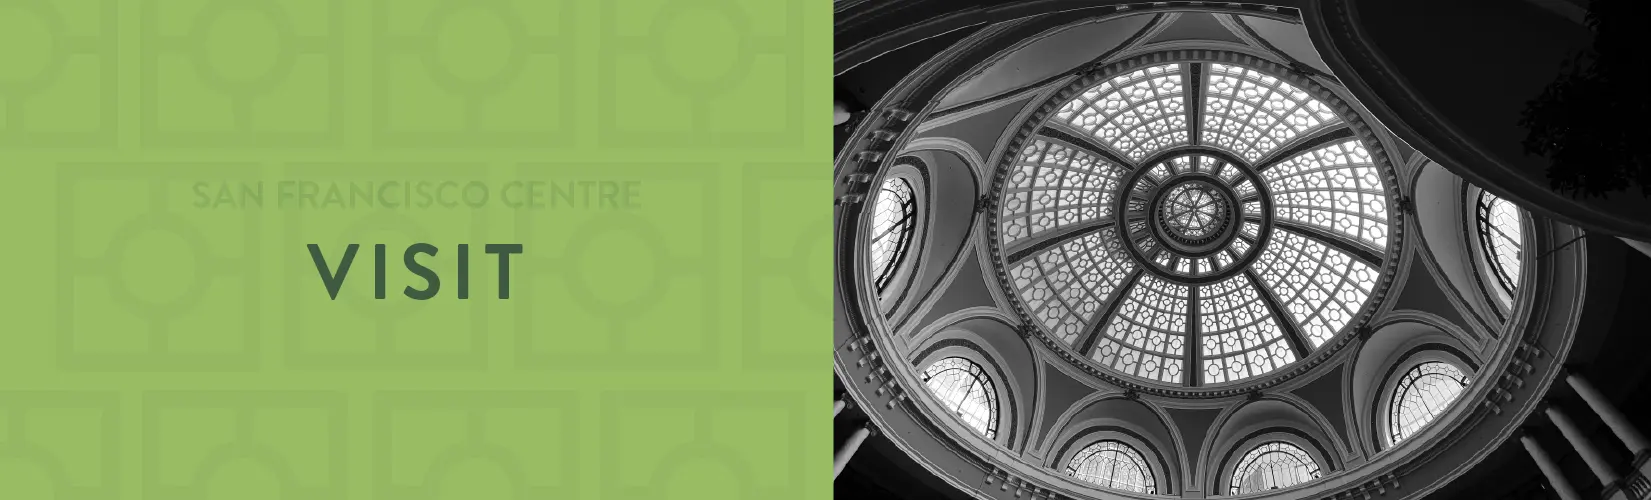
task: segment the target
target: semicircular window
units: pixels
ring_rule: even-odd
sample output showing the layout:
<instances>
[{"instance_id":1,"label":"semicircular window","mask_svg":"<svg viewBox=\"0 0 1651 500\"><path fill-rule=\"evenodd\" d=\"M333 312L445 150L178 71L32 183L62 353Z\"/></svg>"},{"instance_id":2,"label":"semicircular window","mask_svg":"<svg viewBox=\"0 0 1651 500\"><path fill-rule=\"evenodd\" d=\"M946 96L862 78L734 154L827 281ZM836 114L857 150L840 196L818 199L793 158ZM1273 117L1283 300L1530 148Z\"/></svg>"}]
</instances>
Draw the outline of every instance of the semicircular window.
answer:
<instances>
[{"instance_id":1,"label":"semicircular window","mask_svg":"<svg viewBox=\"0 0 1651 500\"><path fill-rule=\"evenodd\" d=\"M948 411L954 414L966 424L989 439L995 438L997 427L998 401L992 381L980 365L962 357L948 357L931 364L923 373L923 380L928 388Z\"/></svg>"},{"instance_id":2,"label":"semicircular window","mask_svg":"<svg viewBox=\"0 0 1651 500\"><path fill-rule=\"evenodd\" d=\"M1050 115L1025 126L1031 134L1018 150L1007 152L998 188L994 240L1005 286L1037 333L1099 369L1156 386L1201 387L1234 383L1274 373L1317 352L1354 327L1387 285L1391 249L1399 247L1390 162L1355 122L1351 107L1317 83L1284 72L1210 60L1150 65L1075 87Z\"/></svg>"},{"instance_id":3,"label":"semicircular window","mask_svg":"<svg viewBox=\"0 0 1651 500\"><path fill-rule=\"evenodd\" d=\"M1503 292L1511 296L1516 287L1520 276L1522 235L1520 210L1510 202L1496 196L1487 191L1481 191L1476 204L1476 215L1479 237L1479 242L1498 285Z\"/></svg>"},{"instance_id":4,"label":"semicircular window","mask_svg":"<svg viewBox=\"0 0 1651 500\"><path fill-rule=\"evenodd\" d=\"M1281 441L1272 441L1260 445L1245 454L1234 471L1229 490L1234 495L1284 488L1311 481L1320 477L1320 468L1308 453L1295 445Z\"/></svg>"},{"instance_id":5,"label":"semicircular window","mask_svg":"<svg viewBox=\"0 0 1651 500\"><path fill-rule=\"evenodd\" d=\"M896 273L910 246L915 228L916 204L914 189L906 178L892 177L884 181L875 201L870 250L873 274L878 291L885 289Z\"/></svg>"},{"instance_id":6,"label":"semicircular window","mask_svg":"<svg viewBox=\"0 0 1651 500\"><path fill-rule=\"evenodd\" d=\"M1390 444L1395 444L1413 435L1445 410L1460 394L1470 381L1463 372L1451 364L1442 362L1427 362L1418 365L1406 372L1397 384L1390 403L1390 417L1389 422Z\"/></svg>"},{"instance_id":7,"label":"semicircular window","mask_svg":"<svg viewBox=\"0 0 1651 500\"><path fill-rule=\"evenodd\" d=\"M1124 443L1114 440L1104 440L1092 444L1084 448L1076 454L1066 468L1066 473L1078 479L1110 489L1149 494L1157 493L1154 477L1146 461L1138 451Z\"/></svg>"}]
</instances>

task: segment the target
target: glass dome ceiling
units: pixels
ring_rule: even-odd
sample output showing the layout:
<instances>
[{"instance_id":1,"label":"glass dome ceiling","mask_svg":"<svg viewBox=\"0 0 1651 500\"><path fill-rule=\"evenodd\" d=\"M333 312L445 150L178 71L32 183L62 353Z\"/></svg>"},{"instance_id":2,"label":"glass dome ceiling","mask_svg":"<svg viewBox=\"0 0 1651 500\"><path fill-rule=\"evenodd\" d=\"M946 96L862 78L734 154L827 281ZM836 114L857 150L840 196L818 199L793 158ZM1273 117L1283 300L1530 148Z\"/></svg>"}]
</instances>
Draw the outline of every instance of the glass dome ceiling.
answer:
<instances>
[{"instance_id":1,"label":"glass dome ceiling","mask_svg":"<svg viewBox=\"0 0 1651 500\"><path fill-rule=\"evenodd\" d=\"M996 241L1007 284L1023 312L1049 340L1063 345L1107 371L1153 384L1192 387L1226 384L1265 375L1311 355L1349 328L1378 290L1390 245L1390 176L1338 109L1348 109L1327 92L1308 92L1304 82L1231 63L1185 62L1134 69L1077 90L1042 121L1009 161L999 184Z\"/></svg>"}]
</instances>

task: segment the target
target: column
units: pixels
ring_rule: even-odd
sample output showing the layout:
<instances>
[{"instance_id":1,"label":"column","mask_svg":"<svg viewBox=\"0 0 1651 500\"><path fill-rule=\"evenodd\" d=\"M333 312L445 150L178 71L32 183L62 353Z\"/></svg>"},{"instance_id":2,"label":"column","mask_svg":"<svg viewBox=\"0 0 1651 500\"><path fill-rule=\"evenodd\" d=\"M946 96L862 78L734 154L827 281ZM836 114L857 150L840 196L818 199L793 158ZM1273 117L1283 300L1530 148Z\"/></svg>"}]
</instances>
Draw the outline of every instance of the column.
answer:
<instances>
[{"instance_id":1,"label":"column","mask_svg":"<svg viewBox=\"0 0 1651 500\"><path fill-rule=\"evenodd\" d=\"M1528 432L1519 438L1528 453L1536 463L1550 485L1562 500L1582 500L1579 495L1564 476L1558 466L1536 440Z\"/></svg>"},{"instance_id":2,"label":"column","mask_svg":"<svg viewBox=\"0 0 1651 500\"><path fill-rule=\"evenodd\" d=\"M1568 373L1566 379L1569 384L1581 397L1586 403L1627 447L1631 454L1636 456L1640 453L1651 450L1651 445L1628 418L1624 415L1599 392L1587 379L1576 373Z\"/></svg>"},{"instance_id":3,"label":"column","mask_svg":"<svg viewBox=\"0 0 1651 500\"><path fill-rule=\"evenodd\" d=\"M834 480L845 468L849 461L861 446L874 432L872 425L868 422L854 432L836 453L834 457Z\"/></svg>"},{"instance_id":4,"label":"column","mask_svg":"<svg viewBox=\"0 0 1651 500\"><path fill-rule=\"evenodd\" d=\"M851 406L851 405L847 396L843 395L836 400L834 404L834 411L833 416L834 418L840 414L844 410Z\"/></svg>"},{"instance_id":5,"label":"column","mask_svg":"<svg viewBox=\"0 0 1651 500\"><path fill-rule=\"evenodd\" d=\"M1604 486L1611 486L1621 477L1612 470L1608 461L1577 427L1573 421L1555 405L1550 402L1547 406L1546 413L1570 444L1576 449L1588 466L1599 479Z\"/></svg>"},{"instance_id":6,"label":"column","mask_svg":"<svg viewBox=\"0 0 1651 500\"><path fill-rule=\"evenodd\" d=\"M853 116L847 109L845 104L839 100L834 100L834 119L833 126L841 125L849 120Z\"/></svg>"}]
</instances>

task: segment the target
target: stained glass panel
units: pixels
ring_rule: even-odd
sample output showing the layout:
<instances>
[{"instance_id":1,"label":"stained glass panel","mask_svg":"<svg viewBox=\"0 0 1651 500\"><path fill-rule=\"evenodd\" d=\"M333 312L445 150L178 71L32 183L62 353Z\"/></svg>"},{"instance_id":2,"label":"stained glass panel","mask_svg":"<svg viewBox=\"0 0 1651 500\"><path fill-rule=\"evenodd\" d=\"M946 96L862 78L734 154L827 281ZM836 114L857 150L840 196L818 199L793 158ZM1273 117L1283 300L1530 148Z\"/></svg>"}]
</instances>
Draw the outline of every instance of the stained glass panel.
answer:
<instances>
[{"instance_id":1,"label":"stained glass panel","mask_svg":"<svg viewBox=\"0 0 1651 500\"><path fill-rule=\"evenodd\" d=\"M1288 159L1262 172L1273 194L1275 217L1329 230L1383 251L1387 248L1388 216L1386 188L1367 150L1357 140L1349 140L1309 151Z\"/></svg>"},{"instance_id":2,"label":"stained glass panel","mask_svg":"<svg viewBox=\"0 0 1651 500\"><path fill-rule=\"evenodd\" d=\"M1397 443L1414 434L1444 411L1460 394L1469 382L1467 376L1453 365L1441 362L1425 362L1407 371L1398 383L1391 401L1389 426L1391 443Z\"/></svg>"},{"instance_id":3,"label":"stained glass panel","mask_svg":"<svg viewBox=\"0 0 1651 500\"><path fill-rule=\"evenodd\" d=\"M1199 322L1204 382L1213 384L1241 380L1270 372L1295 361L1296 357L1285 339L1281 330L1257 291L1246 276L1240 274L1201 288L1199 299Z\"/></svg>"},{"instance_id":4,"label":"stained glass panel","mask_svg":"<svg viewBox=\"0 0 1651 500\"><path fill-rule=\"evenodd\" d=\"M1295 445L1280 441L1273 441L1258 446L1245 454L1234 471L1230 485L1230 494L1236 495L1289 487L1314 480L1320 477L1320 468L1309 454Z\"/></svg>"},{"instance_id":5,"label":"stained glass panel","mask_svg":"<svg viewBox=\"0 0 1651 500\"><path fill-rule=\"evenodd\" d=\"M905 178L894 177L885 180L877 196L873 209L872 237L870 247L873 274L878 291L885 289L897 269L910 245L915 227L915 210L916 202L913 188Z\"/></svg>"},{"instance_id":6,"label":"stained glass panel","mask_svg":"<svg viewBox=\"0 0 1651 500\"><path fill-rule=\"evenodd\" d=\"M1091 135L1098 141L1132 160L1139 161L1158 151L1190 143L1186 119L1182 65L1172 64L1147 68L1118 76L1087 90L1064 105L1054 118Z\"/></svg>"},{"instance_id":7,"label":"stained glass panel","mask_svg":"<svg viewBox=\"0 0 1651 500\"><path fill-rule=\"evenodd\" d=\"M1112 299L1117 288L1134 269L1134 264L1123 251L1115 229L1106 227L1047 250L1024 261L1010 270L1011 280L1032 315L1059 338L1070 344L1075 341L1105 303Z\"/></svg>"},{"instance_id":8,"label":"stained glass panel","mask_svg":"<svg viewBox=\"0 0 1651 500\"><path fill-rule=\"evenodd\" d=\"M1007 266L1008 281L1035 325L1055 339L1076 347L1091 347L1084 355L1122 374L1173 384L1196 380L1209 385L1235 382L1271 373L1297 360L1302 352L1284 332L1299 332L1309 351L1325 345L1348 328L1375 292L1382 272L1349 248L1360 244L1381 255L1391 246L1389 173L1360 139L1344 139L1271 160L1308 136L1348 126L1336 108L1300 87L1256 70L1224 63L1205 63L1207 81L1192 82L1188 62L1147 67L1110 78L1064 103L1046 124L1087 135L1118 156L1095 154L1052 137L1036 136L1017 156L1003 183L998 230L1010 256L1027 248L1041 248L1035 255ZM1482 207L1486 254L1498 264L1513 262L1510 282L1517 278L1518 215L1506 229L1494 230L1490 221L1502 208L1491 202ZM1188 120L1201 126L1198 142L1232 155L1190 151L1148 164L1139 161L1190 142ZM1186 85L1202 85L1201 102L1183 102ZM1198 287L1197 317L1189 317L1193 287ZM1197 366L1188 365L1186 348L1199 348ZM1262 158L1272 164L1264 171L1252 170ZM1194 338L1188 338L1188 321L1197 321ZM1194 182L1211 183L1211 190L1196 190ZM1106 230L1068 231L1075 225Z\"/></svg>"},{"instance_id":9,"label":"stained glass panel","mask_svg":"<svg viewBox=\"0 0 1651 500\"><path fill-rule=\"evenodd\" d=\"M966 424L988 438L996 438L998 404L993 383L980 365L962 357L949 357L935 362L922 373L925 384L947 411L952 412Z\"/></svg>"},{"instance_id":10,"label":"stained glass panel","mask_svg":"<svg viewBox=\"0 0 1651 500\"><path fill-rule=\"evenodd\" d=\"M1063 227L1109 217L1113 209L1113 202L1123 170L1118 166L1088 153L1048 141L1035 140L1024 149L1003 190L1001 225L1004 244L1012 244L1030 238L1044 235Z\"/></svg>"},{"instance_id":11,"label":"stained glass panel","mask_svg":"<svg viewBox=\"0 0 1651 500\"><path fill-rule=\"evenodd\" d=\"M1378 271L1341 251L1283 228L1274 228L1271 238L1256 262L1255 269L1265 285L1270 288L1285 310L1289 312L1312 347L1316 348L1327 342L1352 320L1367 300L1378 279Z\"/></svg>"},{"instance_id":12,"label":"stained glass panel","mask_svg":"<svg viewBox=\"0 0 1651 500\"><path fill-rule=\"evenodd\" d=\"M1147 462L1137 450L1121 442L1113 440L1105 440L1087 446L1077 453L1067 466L1066 473L1078 479L1110 489L1150 494L1155 493L1155 479Z\"/></svg>"},{"instance_id":13,"label":"stained glass panel","mask_svg":"<svg viewBox=\"0 0 1651 500\"><path fill-rule=\"evenodd\" d=\"M1498 284L1502 290L1511 296L1518 283L1521 272L1521 250L1522 238L1521 211L1511 203L1485 191L1481 191L1476 210L1480 242Z\"/></svg>"},{"instance_id":14,"label":"stained glass panel","mask_svg":"<svg viewBox=\"0 0 1651 500\"><path fill-rule=\"evenodd\" d=\"M1120 372L1162 382L1177 383L1182 381L1184 343L1186 339L1188 287L1166 281L1151 275L1143 275L1129 291L1103 331L1091 356L1095 360Z\"/></svg>"},{"instance_id":15,"label":"stained glass panel","mask_svg":"<svg viewBox=\"0 0 1651 500\"><path fill-rule=\"evenodd\" d=\"M1206 144L1222 147L1249 161L1254 162L1305 132L1341 120L1331 108L1304 91L1279 79L1249 68L1220 64L1210 64L1203 111L1201 141Z\"/></svg>"}]
</instances>

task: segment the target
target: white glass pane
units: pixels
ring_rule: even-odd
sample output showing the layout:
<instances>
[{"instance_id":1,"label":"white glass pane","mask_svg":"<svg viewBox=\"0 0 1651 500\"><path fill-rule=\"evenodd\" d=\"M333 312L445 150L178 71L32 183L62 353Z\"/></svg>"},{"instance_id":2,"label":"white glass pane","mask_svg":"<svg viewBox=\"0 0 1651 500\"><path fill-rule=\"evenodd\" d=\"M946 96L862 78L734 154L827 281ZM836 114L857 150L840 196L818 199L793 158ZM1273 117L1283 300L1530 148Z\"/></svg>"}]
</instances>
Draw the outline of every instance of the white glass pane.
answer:
<instances>
[{"instance_id":1,"label":"white glass pane","mask_svg":"<svg viewBox=\"0 0 1651 500\"><path fill-rule=\"evenodd\" d=\"M1098 340L1092 358L1123 373L1168 383L1182 383L1184 343L1186 341L1188 288L1150 275L1143 275L1125 297Z\"/></svg>"},{"instance_id":2,"label":"white glass pane","mask_svg":"<svg viewBox=\"0 0 1651 500\"><path fill-rule=\"evenodd\" d=\"M1201 142L1226 149L1249 161L1254 162L1307 131L1340 121L1339 117L1326 105L1306 92L1281 80L1248 68L1221 64L1210 64L1208 82L1203 105Z\"/></svg>"},{"instance_id":3,"label":"white glass pane","mask_svg":"<svg viewBox=\"0 0 1651 500\"><path fill-rule=\"evenodd\" d=\"M1103 144L1132 160L1141 160L1154 153L1171 147L1189 144L1189 129L1186 121L1185 94L1182 65L1172 64L1143 69L1115 77L1080 94L1061 108L1054 119L1087 133Z\"/></svg>"},{"instance_id":4,"label":"white glass pane","mask_svg":"<svg viewBox=\"0 0 1651 500\"><path fill-rule=\"evenodd\" d=\"M1414 434L1444 411L1459 395L1468 383L1467 376L1454 366L1444 362L1429 362L1418 365L1407 372L1396 386L1393 398L1390 402L1390 437L1392 443L1397 443Z\"/></svg>"},{"instance_id":5,"label":"white glass pane","mask_svg":"<svg viewBox=\"0 0 1651 500\"><path fill-rule=\"evenodd\" d=\"M992 382L979 365L963 358L951 357L936 362L924 371L924 378L928 388L948 411L952 412L966 424L988 438L995 438L998 405Z\"/></svg>"},{"instance_id":6,"label":"white glass pane","mask_svg":"<svg viewBox=\"0 0 1651 500\"><path fill-rule=\"evenodd\" d=\"M1387 247L1388 213L1386 188L1367 151L1356 139L1329 145L1294 156L1262 172L1273 194L1275 217L1321 228L1348 237L1384 252Z\"/></svg>"},{"instance_id":7,"label":"white glass pane","mask_svg":"<svg viewBox=\"0 0 1651 500\"><path fill-rule=\"evenodd\" d=\"M1327 342L1352 320L1368 299L1378 278L1378 271L1341 251L1283 228L1274 228L1271 239L1255 263L1255 268L1264 285L1268 286L1311 345L1315 349Z\"/></svg>"},{"instance_id":8,"label":"white glass pane","mask_svg":"<svg viewBox=\"0 0 1651 500\"><path fill-rule=\"evenodd\" d=\"M895 177L886 180L879 191L874 206L871 246L870 250L873 276L879 290L885 288L909 248L915 226L915 196L912 186L904 179Z\"/></svg>"},{"instance_id":9,"label":"white glass pane","mask_svg":"<svg viewBox=\"0 0 1651 500\"><path fill-rule=\"evenodd\" d=\"M1216 283L1202 287L1200 291L1200 321L1202 369L1205 383L1222 383L1245 379L1267 373L1294 362L1296 358L1276 320L1262 301L1261 295L1244 275L1240 274Z\"/></svg>"},{"instance_id":10,"label":"white glass pane","mask_svg":"<svg viewBox=\"0 0 1651 500\"><path fill-rule=\"evenodd\" d=\"M1134 269L1133 261L1123 252L1115 229L1107 227L1043 251L1009 270L1011 283L1032 316L1058 338L1070 344L1078 339L1084 328L1113 296L1120 285Z\"/></svg>"},{"instance_id":11,"label":"white glass pane","mask_svg":"<svg viewBox=\"0 0 1651 500\"><path fill-rule=\"evenodd\" d=\"M1147 462L1137 450L1119 441L1106 440L1091 444L1077 453L1068 465L1066 472L1077 479L1111 489L1141 493L1155 493L1155 481Z\"/></svg>"},{"instance_id":12,"label":"white glass pane","mask_svg":"<svg viewBox=\"0 0 1651 500\"><path fill-rule=\"evenodd\" d=\"M1487 192L1481 192L1477 212L1479 232L1482 246L1486 253L1495 280L1510 296L1516 287L1521 273L1521 257L1522 231L1520 210L1511 203Z\"/></svg>"},{"instance_id":13,"label":"white glass pane","mask_svg":"<svg viewBox=\"0 0 1651 500\"><path fill-rule=\"evenodd\" d=\"M1300 448L1285 442L1276 441L1263 444L1246 453L1234 471L1229 490L1234 495L1284 488L1307 482L1319 477L1320 469L1310 455Z\"/></svg>"},{"instance_id":14,"label":"white glass pane","mask_svg":"<svg viewBox=\"0 0 1651 500\"><path fill-rule=\"evenodd\" d=\"M1000 220L1004 244L1012 244L1031 238L1045 235L1063 227L1101 219L1111 216L1113 202L1123 171L1121 167L1091 154L1051 142L1035 140L1023 150L1003 189Z\"/></svg>"}]
</instances>

